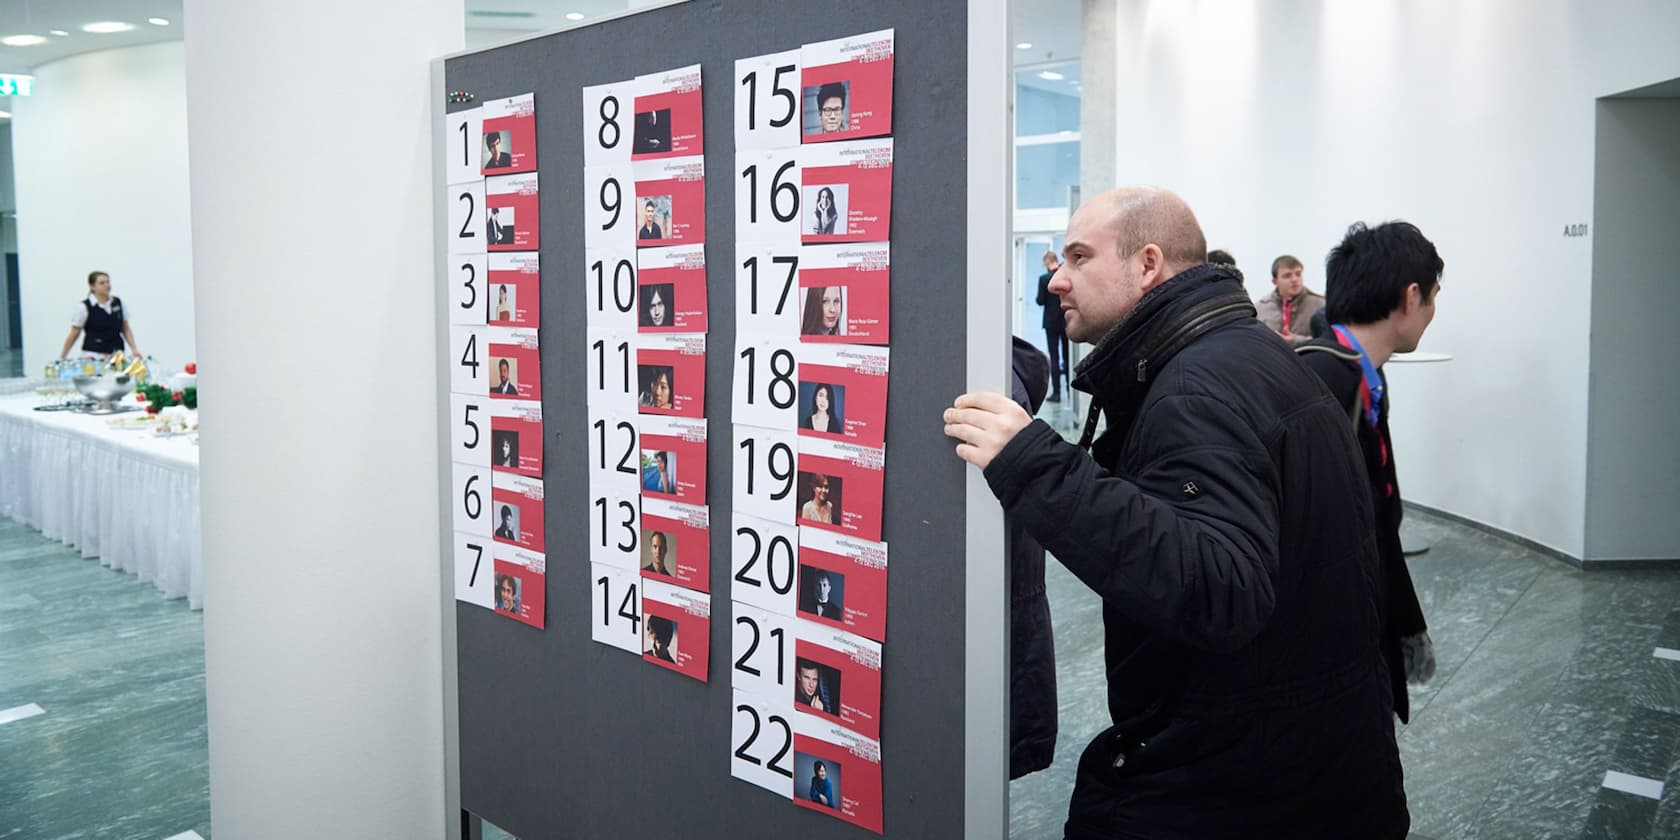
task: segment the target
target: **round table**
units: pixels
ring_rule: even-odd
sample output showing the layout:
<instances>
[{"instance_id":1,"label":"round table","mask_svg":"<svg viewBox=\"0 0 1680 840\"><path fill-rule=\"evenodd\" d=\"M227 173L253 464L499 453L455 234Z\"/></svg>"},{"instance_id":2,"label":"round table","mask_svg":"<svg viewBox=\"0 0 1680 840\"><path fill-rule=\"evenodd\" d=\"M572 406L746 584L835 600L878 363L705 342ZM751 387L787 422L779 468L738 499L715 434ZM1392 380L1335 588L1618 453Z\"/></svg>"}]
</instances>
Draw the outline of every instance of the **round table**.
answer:
<instances>
[{"instance_id":1,"label":"round table","mask_svg":"<svg viewBox=\"0 0 1680 840\"><path fill-rule=\"evenodd\" d=\"M1420 351L1416 351L1409 353L1396 353L1390 356L1389 362L1405 364L1443 363L1453 360L1453 356L1447 353ZM1421 554L1429 551L1431 547L1427 542L1415 540L1408 541L1402 533L1402 551L1405 556L1412 556Z\"/></svg>"}]
</instances>

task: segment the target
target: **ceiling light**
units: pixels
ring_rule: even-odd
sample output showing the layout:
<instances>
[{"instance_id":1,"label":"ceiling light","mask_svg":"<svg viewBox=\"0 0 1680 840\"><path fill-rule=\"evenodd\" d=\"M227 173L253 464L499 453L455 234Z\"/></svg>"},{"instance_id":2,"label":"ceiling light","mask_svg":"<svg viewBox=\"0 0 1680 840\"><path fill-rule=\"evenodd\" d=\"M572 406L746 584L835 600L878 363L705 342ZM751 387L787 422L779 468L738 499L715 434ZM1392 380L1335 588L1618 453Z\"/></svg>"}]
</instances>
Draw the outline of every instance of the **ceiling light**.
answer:
<instances>
[{"instance_id":1,"label":"ceiling light","mask_svg":"<svg viewBox=\"0 0 1680 840\"><path fill-rule=\"evenodd\" d=\"M1016 44L1016 48L1022 50L1032 49L1033 44L1030 42L1021 42Z\"/></svg>"},{"instance_id":2,"label":"ceiling light","mask_svg":"<svg viewBox=\"0 0 1680 840\"><path fill-rule=\"evenodd\" d=\"M68 36L70 33L64 30L54 29L55 30L50 30L50 34L55 36L64 37Z\"/></svg>"},{"instance_id":3,"label":"ceiling light","mask_svg":"<svg viewBox=\"0 0 1680 840\"><path fill-rule=\"evenodd\" d=\"M158 17L153 17L148 19L149 23L156 26L168 26L170 22L166 19Z\"/></svg>"},{"instance_id":4,"label":"ceiling light","mask_svg":"<svg viewBox=\"0 0 1680 840\"><path fill-rule=\"evenodd\" d=\"M24 47L36 45L47 42L46 38L42 36L32 34L11 35L0 39L0 44L17 47Z\"/></svg>"},{"instance_id":5,"label":"ceiling light","mask_svg":"<svg viewBox=\"0 0 1680 840\"><path fill-rule=\"evenodd\" d=\"M585 16L584 14L577 12L570 12L565 15L566 20L575 21L583 20Z\"/></svg>"},{"instance_id":6,"label":"ceiling light","mask_svg":"<svg viewBox=\"0 0 1680 840\"><path fill-rule=\"evenodd\" d=\"M133 25L125 22L111 21L105 21L87 24L80 28L85 32L99 34L107 34L123 32L133 29Z\"/></svg>"},{"instance_id":7,"label":"ceiling light","mask_svg":"<svg viewBox=\"0 0 1680 840\"><path fill-rule=\"evenodd\" d=\"M1051 81L1059 81L1064 79L1066 77L1061 73L1047 70L1039 73L1038 76L1043 79Z\"/></svg>"}]
</instances>

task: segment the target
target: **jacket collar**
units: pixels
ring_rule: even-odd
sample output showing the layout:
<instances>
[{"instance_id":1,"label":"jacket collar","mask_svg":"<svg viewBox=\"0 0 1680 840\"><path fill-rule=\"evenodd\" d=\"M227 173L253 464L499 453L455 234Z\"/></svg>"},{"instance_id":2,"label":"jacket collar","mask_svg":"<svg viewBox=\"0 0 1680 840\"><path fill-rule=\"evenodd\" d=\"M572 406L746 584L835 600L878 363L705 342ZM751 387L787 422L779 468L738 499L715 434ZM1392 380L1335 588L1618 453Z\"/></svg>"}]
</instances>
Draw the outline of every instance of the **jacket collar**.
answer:
<instances>
[{"instance_id":1,"label":"jacket collar","mask_svg":"<svg viewBox=\"0 0 1680 840\"><path fill-rule=\"evenodd\" d=\"M1174 356L1195 339L1218 326L1238 320L1255 318L1256 312L1241 284L1240 277L1224 266L1206 263L1187 269L1147 293L1078 366L1071 386L1094 396L1081 445L1090 443L1099 413L1109 411L1111 427L1121 428L1128 424L1130 415L1146 393L1151 379Z\"/></svg>"}]
</instances>

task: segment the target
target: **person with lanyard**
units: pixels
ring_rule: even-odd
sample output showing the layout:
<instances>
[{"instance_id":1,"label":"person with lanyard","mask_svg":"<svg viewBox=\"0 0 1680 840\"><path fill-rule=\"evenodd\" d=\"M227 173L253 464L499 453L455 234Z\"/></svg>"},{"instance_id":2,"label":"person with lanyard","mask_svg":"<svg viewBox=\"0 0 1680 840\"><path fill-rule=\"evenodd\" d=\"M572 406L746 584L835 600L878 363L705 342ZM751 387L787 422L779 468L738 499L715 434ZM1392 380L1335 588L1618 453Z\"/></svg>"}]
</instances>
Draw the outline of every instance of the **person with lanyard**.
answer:
<instances>
[{"instance_id":1,"label":"person with lanyard","mask_svg":"<svg viewBox=\"0 0 1680 840\"><path fill-rule=\"evenodd\" d=\"M1356 222L1327 260L1327 335L1298 345L1295 351L1345 409L1363 455L1371 489L1376 533L1387 592L1383 640L1395 713L1403 723L1409 721L1408 683L1423 683L1432 678L1436 665L1432 642L1403 553L1399 532L1403 513L1388 422L1389 406L1386 378L1381 367L1397 352L1413 352L1434 316L1444 264L1433 244L1413 224L1390 222L1371 228Z\"/></svg>"},{"instance_id":2,"label":"person with lanyard","mask_svg":"<svg viewBox=\"0 0 1680 840\"><path fill-rule=\"evenodd\" d=\"M1309 340L1312 336L1311 325L1314 315L1325 305L1324 297L1306 288L1303 277L1303 263L1293 255L1281 255L1273 261L1271 268L1274 291L1256 302L1257 318L1292 346Z\"/></svg>"},{"instance_id":3,"label":"person with lanyard","mask_svg":"<svg viewBox=\"0 0 1680 840\"><path fill-rule=\"evenodd\" d=\"M86 278L91 293L78 305L73 314L71 329L61 349L59 360L67 358L79 335L83 338L82 349L85 354L107 356L124 349L125 341L129 354L137 356L142 355L136 343L121 300L110 294L111 283L109 275L102 271L93 271Z\"/></svg>"}]
</instances>

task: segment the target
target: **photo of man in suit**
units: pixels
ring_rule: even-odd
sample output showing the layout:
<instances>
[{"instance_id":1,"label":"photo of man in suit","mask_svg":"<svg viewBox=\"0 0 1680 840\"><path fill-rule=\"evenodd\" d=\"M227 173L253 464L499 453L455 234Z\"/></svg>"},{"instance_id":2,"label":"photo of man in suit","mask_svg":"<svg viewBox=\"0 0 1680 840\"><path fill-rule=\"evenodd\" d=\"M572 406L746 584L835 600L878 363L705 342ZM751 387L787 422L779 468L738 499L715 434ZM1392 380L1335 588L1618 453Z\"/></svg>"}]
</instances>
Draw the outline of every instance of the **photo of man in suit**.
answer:
<instances>
[{"instance_id":1,"label":"photo of man in suit","mask_svg":"<svg viewBox=\"0 0 1680 840\"><path fill-rule=\"evenodd\" d=\"M491 386L491 394L518 395L518 389L512 375L509 358L497 359L497 372L496 379Z\"/></svg>"},{"instance_id":2,"label":"photo of man in suit","mask_svg":"<svg viewBox=\"0 0 1680 840\"><path fill-rule=\"evenodd\" d=\"M829 687L822 677L821 666L800 658L797 662L797 674L794 698L796 704L832 714L838 710L831 699Z\"/></svg>"},{"instance_id":3,"label":"photo of man in suit","mask_svg":"<svg viewBox=\"0 0 1680 840\"><path fill-rule=\"evenodd\" d=\"M799 607L800 611L836 621L842 620L843 612L840 589L844 579L842 575L805 565L802 569L806 583L802 590Z\"/></svg>"},{"instance_id":4,"label":"photo of man in suit","mask_svg":"<svg viewBox=\"0 0 1680 840\"><path fill-rule=\"evenodd\" d=\"M514 228L512 224L503 224L499 212L499 208L490 208L488 211L486 231L487 245L512 244L514 240Z\"/></svg>"},{"instance_id":5,"label":"photo of man in suit","mask_svg":"<svg viewBox=\"0 0 1680 840\"><path fill-rule=\"evenodd\" d=\"M635 118L633 144L633 153L650 154L670 151L671 144L670 109L659 109L636 113Z\"/></svg>"},{"instance_id":6,"label":"photo of man in suit","mask_svg":"<svg viewBox=\"0 0 1680 840\"><path fill-rule=\"evenodd\" d=\"M485 157L483 165L483 169L498 168L503 168L511 166L511 155L503 149L505 132L489 132L484 137L486 148Z\"/></svg>"},{"instance_id":7,"label":"photo of man in suit","mask_svg":"<svg viewBox=\"0 0 1680 840\"><path fill-rule=\"evenodd\" d=\"M509 505L503 504L500 508L500 523L494 531L494 537L512 542L518 542L520 534L518 526L515 520L513 508Z\"/></svg>"}]
</instances>

